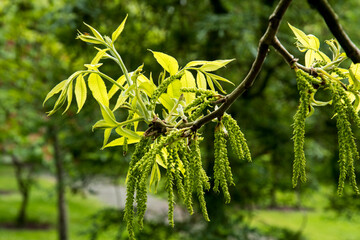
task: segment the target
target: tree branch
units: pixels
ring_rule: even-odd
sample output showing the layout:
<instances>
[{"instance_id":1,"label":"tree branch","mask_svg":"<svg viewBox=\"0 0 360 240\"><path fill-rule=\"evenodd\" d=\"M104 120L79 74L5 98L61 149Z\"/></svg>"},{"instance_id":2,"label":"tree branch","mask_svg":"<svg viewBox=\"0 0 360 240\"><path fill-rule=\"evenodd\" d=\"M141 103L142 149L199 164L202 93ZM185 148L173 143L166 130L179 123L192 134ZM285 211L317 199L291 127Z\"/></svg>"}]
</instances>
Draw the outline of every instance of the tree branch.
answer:
<instances>
[{"instance_id":1,"label":"tree branch","mask_svg":"<svg viewBox=\"0 0 360 240\"><path fill-rule=\"evenodd\" d=\"M336 14L332 8L326 0L308 0L308 3L317 10L325 21L329 29L332 33L336 39L337 39L349 58L355 63L360 63L360 51L347 35L343 29Z\"/></svg>"},{"instance_id":2,"label":"tree branch","mask_svg":"<svg viewBox=\"0 0 360 240\"><path fill-rule=\"evenodd\" d=\"M252 66L247 75L238 87L226 96L226 100L218 109L203 117L199 119L194 122L183 125L190 126L193 131L195 131L203 125L208 122L215 118L221 117L228 108L232 105L234 101L253 85L254 82L261 69L266 57L269 50L269 46L274 43L276 34L278 30L281 20L283 17L291 2L291 0L281 0L272 14L269 19L269 23L265 33L262 37L259 42L258 51L256 58L253 63Z\"/></svg>"}]
</instances>

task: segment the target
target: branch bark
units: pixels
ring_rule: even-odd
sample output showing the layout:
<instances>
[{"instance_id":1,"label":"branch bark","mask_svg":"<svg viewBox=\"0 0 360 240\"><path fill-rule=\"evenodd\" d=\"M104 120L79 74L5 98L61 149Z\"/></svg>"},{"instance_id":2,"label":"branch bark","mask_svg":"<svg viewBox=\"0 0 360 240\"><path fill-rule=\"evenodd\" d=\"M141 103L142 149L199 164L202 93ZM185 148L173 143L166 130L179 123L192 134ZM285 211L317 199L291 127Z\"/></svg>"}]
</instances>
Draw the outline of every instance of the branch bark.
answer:
<instances>
[{"instance_id":1,"label":"branch bark","mask_svg":"<svg viewBox=\"0 0 360 240\"><path fill-rule=\"evenodd\" d=\"M224 98L227 100L216 110L205 116L199 119L194 122L186 124L186 126L191 126L192 131L195 131L203 125L208 122L215 118L221 117L224 113L233 103L236 99L240 96L248 89L252 86L261 69L269 50L269 46L273 44L281 21L283 17L291 2L291 0L281 0L272 14L269 19L269 23L265 33L262 37L259 42L258 51L256 58L253 63L247 75L240 85Z\"/></svg>"},{"instance_id":2,"label":"branch bark","mask_svg":"<svg viewBox=\"0 0 360 240\"><path fill-rule=\"evenodd\" d=\"M339 21L338 17L330 5L326 0L308 0L309 5L316 9L325 21L329 29L332 33L336 39L337 39L349 58L355 63L360 63L360 50L356 46L351 40L344 30L342 26Z\"/></svg>"}]
</instances>

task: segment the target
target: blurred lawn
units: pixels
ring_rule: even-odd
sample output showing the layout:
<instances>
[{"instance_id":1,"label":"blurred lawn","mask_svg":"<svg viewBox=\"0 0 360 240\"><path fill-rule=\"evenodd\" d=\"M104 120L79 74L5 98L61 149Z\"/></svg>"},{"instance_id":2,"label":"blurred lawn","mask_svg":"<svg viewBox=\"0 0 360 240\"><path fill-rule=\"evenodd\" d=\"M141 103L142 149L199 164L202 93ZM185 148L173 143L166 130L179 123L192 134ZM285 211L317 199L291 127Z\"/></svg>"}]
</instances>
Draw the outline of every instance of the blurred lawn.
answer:
<instances>
[{"instance_id":1,"label":"blurred lawn","mask_svg":"<svg viewBox=\"0 0 360 240\"><path fill-rule=\"evenodd\" d=\"M48 230L18 230L0 229L0 240L55 240L57 237L55 228L56 224L56 200L54 188L54 182L51 178L42 177L37 182L31 192L30 201L28 211L28 220L40 223L50 223L52 227ZM75 240L89 239L84 235L79 234L84 231L90 226L91 222L89 216L95 213L102 208L102 205L92 196L85 198L79 195L68 194L67 197L68 203L69 229L70 239ZM12 168L8 166L0 166L0 190L13 190L15 193L0 195L0 222L10 222L14 221L20 201L20 195L18 194Z\"/></svg>"},{"instance_id":2,"label":"blurred lawn","mask_svg":"<svg viewBox=\"0 0 360 240\"><path fill-rule=\"evenodd\" d=\"M270 235L277 229L286 229L296 233L301 233L304 238L308 240L318 240L322 239L331 240L356 240L360 239L360 215L355 212L349 217L337 213L331 210L324 210L329 203L328 197L332 190L329 188L321 188L317 191L313 191L312 193L302 197L303 201L302 202L303 206L312 210L307 211L281 210L256 210L248 221L251 227L257 228L262 232ZM289 194L280 193L278 197L281 199L287 199L287 203L294 204L294 201L290 201Z\"/></svg>"}]
</instances>

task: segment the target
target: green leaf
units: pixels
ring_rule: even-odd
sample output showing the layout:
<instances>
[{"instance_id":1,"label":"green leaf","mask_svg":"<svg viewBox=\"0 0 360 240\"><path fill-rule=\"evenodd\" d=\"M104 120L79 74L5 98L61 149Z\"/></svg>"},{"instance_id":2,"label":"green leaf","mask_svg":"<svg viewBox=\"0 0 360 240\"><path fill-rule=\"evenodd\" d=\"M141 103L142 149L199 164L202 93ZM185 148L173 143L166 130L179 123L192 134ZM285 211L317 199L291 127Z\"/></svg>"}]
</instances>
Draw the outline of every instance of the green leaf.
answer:
<instances>
[{"instance_id":1,"label":"green leaf","mask_svg":"<svg viewBox=\"0 0 360 240\"><path fill-rule=\"evenodd\" d=\"M182 86L180 80L176 79L178 80L174 80L168 87L167 93L169 94L170 98L174 98L178 99L180 97L181 93L180 89L181 89Z\"/></svg>"},{"instance_id":2,"label":"green leaf","mask_svg":"<svg viewBox=\"0 0 360 240\"><path fill-rule=\"evenodd\" d=\"M128 15L127 14L125 18L119 26L112 34L112 42L114 43L122 32L124 28Z\"/></svg>"},{"instance_id":3,"label":"green leaf","mask_svg":"<svg viewBox=\"0 0 360 240\"><path fill-rule=\"evenodd\" d=\"M197 85L199 89L206 89L207 87L207 85L205 77L203 73L199 71L197 71L197 75L196 79Z\"/></svg>"},{"instance_id":4,"label":"green leaf","mask_svg":"<svg viewBox=\"0 0 360 240\"><path fill-rule=\"evenodd\" d=\"M156 87L153 83L149 82L144 82L140 83L140 84L138 88L142 90L144 92L150 97L151 97L156 88Z\"/></svg>"},{"instance_id":5,"label":"green leaf","mask_svg":"<svg viewBox=\"0 0 360 240\"><path fill-rule=\"evenodd\" d=\"M109 107L106 106L99 102L100 107L103 118L108 124L114 127L116 127L118 124L118 122L117 122L113 113L109 108Z\"/></svg>"},{"instance_id":6,"label":"green leaf","mask_svg":"<svg viewBox=\"0 0 360 240\"><path fill-rule=\"evenodd\" d=\"M159 98L160 103L170 112L173 107L175 103L176 102L172 99L170 97L167 93L163 93Z\"/></svg>"},{"instance_id":7,"label":"green leaf","mask_svg":"<svg viewBox=\"0 0 360 240\"><path fill-rule=\"evenodd\" d=\"M236 85L229 80L220 76L214 74L208 73L205 74L207 75L213 79L220 80L218 81L223 81L233 85Z\"/></svg>"},{"instance_id":8,"label":"green leaf","mask_svg":"<svg viewBox=\"0 0 360 240\"><path fill-rule=\"evenodd\" d=\"M97 65L98 63L104 55L106 52L107 51L110 49L108 48L100 50L99 50L95 57L94 58L91 62L91 65Z\"/></svg>"},{"instance_id":9,"label":"green leaf","mask_svg":"<svg viewBox=\"0 0 360 240\"><path fill-rule=\"evenodd\" d=\"M91 73L88 80L88 84L93 96L97 101L101 103L107 107L109 107L109 99L107 93L106 86L104 82L98 74L92 73Z\"/></svg>"},{"instance_id":10,"label":"green leaf","mask_svg":"<svg viewBox=\"0 0 360 240\"><path fill-rule=\"evenodd\" d=\"M116 92L120 89L116 84L113 84L113 85L109 91L108 94L108 98L111 99ZM123 84L124 84L126 80L125 75L123 75L116 80L116 81L119 85L123 86Z\"/></svg>"},{"instance_id":11,"label":"green leaf","mask_svg":"<svg viewBox=\"0 0 360 240\"><path fill-rule=\"evenodd\" d=\"M143 135L143 132L136 132L126 128L122 127L117 127L115 130L118 134L127 138L128 138L128 141L133 140L140 140L142 135Z\"/></svg>"},{"instance_id":12,"label":"green leaf","mask_svg":"<svg viewBox=\"0 0 360 240\"><path fill-rule=\"evenodd\" d=\"M212 91L215 91L215 87L214 86L211 77L210 79L210 75L209 77L207 73L206 75L206 79L209 86Z\"/></svg>"},{"instance_id":13,"label":"green leaf","mask_svg":"<svg viewBox=\"0 0 360 240\"><path fill-rule=\"evenodd\" d=\"M355 64L352 63L349 69L349 85L354 87L352 88L355 90L360 90L360 65L359 63Z\"/></svg>"},{"instance_id":14,"label":"green leaf","mask_svg":"<svg viewBox=\"0 0 360 240\"><path fill-rule=\"evenodd\" d=\"M315 59L316 53L316 52L312 50L308 50L305 55L305 66L309 68L310 67L311 67Z\"/></svg>"},{"instance_id":15,"label":"green leaf","mask_svg":"<svg viewBox=\"0 0 360 240\"><path fill-rule=\"evenodd\" d=\"M102 149L109 147L120 146L124 145L125 141L125 137L122 137L118 138L114 140L102 147ZM127 144L131 144L136 143L140 141L140 139L127 139Z\"/></svg>"},{"instance_id":16,"label":"green leaf","mask_svg":"<svg viewBox=\"0 0 360 240\"><path fill-rule=\"evenodd\" d=\"M158 63L168 72L171 74L169 75L174 75L178 72L179 66L177 60L173 57L164 53L150 50L153 54Z\"/></svg>"},{"instance_id":17,"label":"green leaf","mask_svg":"<svg viewBox=\"0 0 360 240\"><path fill-rule=\"evenodd\" d=\"M70 81L69 85L68 83L67 92L67 99L68 103L66 108L63 113L63 114L68 110L70 106L72 101L73 91L73 81Z\"/></svg>"},{"instance_id":18,"label":"green leaf","mask_svg":"<svg viewBox=\"0 0 360 240\"><path fill-rule=\"evenodd\" d=\"M203 65L210 62L211 61L195 60L197 61L192 61L187 64L186 64L185 68L195 67L196 66Z\"/></svg>"},{"instance_id":19,"label":"green leaf","mask_svg":"<svg viewBox=\"0 0 360 240\"><path fill-rule=\"evenodd\" d=\"M155 162L153 165L152 170L150 176L150 178L149 187L150 193L152 188L151 188L154 183L155 186L155 191L154 189L155 194L157 191L158 183L159 183L161 179L161 175L160 170L157 163Z\"/></svg>"},{"instance_id":20,"label":"green leaf","mask_svg":"<svg viewBox=\"0 0 360 240\"><path fill-rule=\"evenodd\" d=\"M229 59L225 60L217 60L209 62L205 64L201 67L200 68L201 71L205 71L208 72L215 71L223 67L232 61L236 60L234 59Z\"/></svg>"},{"instance_id":21,"label":"green leaf","mask_svg":"<svg viewBox=\"0 0 360 240\"><path fill-rule=\"evenodd\" d=\"M48 116L50 116L62 107L65 102L66 96L66 91L63 90L59 96L57 100L54 105L54 107L51 111L47 112L48 114Z\"/></svg>"},{"instance_id":22,"label":"green leaf","mask_svg":"<svg viewBox=\"0 0 360 240\"><path fill-rule=\"evenodd\" d=\"M181 86L185 88L196 88L195 79L190 71L185 70L185 72L183 76L182 75L180 82L181 80ZM186 104L188 104L192 102L195 98L195 93L183 93L185 98Z\"/></svg>"},{"instance_id":23,"label":"green leaf","mask_svg":"<svg viewBox=\"0 0 360 240\"><path fill-rule=\"evenodd\" d=\"M311 49L316 51L319 50L320 47L320 43L318 38L311 34L307 35L307 36L309 40L309 44Z\"/></svg>"},{"instance_id":24,"label":"green leaf","mask_svg":"<svg viewBox=\"0 0 360 240\"><path fill-rule=\"evenodd\" d=\"M114 128L114 124L108 122L102 119L102 120L97 121L92 127L92 131L94 131L95 128L99 128L101 129L112 128L110 129Z\"/></svg>"},{"instance_id":25,"label":"green leaf","mask_svg":"<svg viewBox=\"0 0 360 240\"><path fill-rule=\"evenodd\" d=\"M299 50L301 51L305 51L306 49L310 49L311 47L310 41L308 36L302 31L294 27L289 23L288 24L289 26L293 32L299 44L298 45Z\"/></svg>"},{"instance_id":26,"label":"green leaf","mask_svg":"<svg viewBox=\"0 0 360 240\"><path fill-rule=\"evenodd\" d=\"M67 81L67 80L68 79L64 80L57 84L47 95L43 103L43 105L44 105L46 101L54 95L58 93L62 90L65 85Z\"/></svg>"},{"instance_id":27,"label":"green leaf","mask_svg":"<svg viewBox=\"0 0 360 240\"><path fill-rule=\"evenodd\" d=\"M116 103L114 109L113 107L113 111L117 110L119 107L125 103L129 96L130 95L128 95L123 92L119 95L119 96Z\"/></svg>"},{"instance_id":28,"label":"green leaf","mask_svg":"<svg viewBox=\"0 0 360 240\"><path fill-rule=\"evenodd\" d=\"M216 79L212 79L213 82L220 91L221 92L224 94L226 94L226 93L223 89L221 85Z\"/></svg>"},{"instance_id":29,"label":"green leaf","mask_svg":"<svg viewBox=\"0 0 360 240\"><path fill-rule=\"evenodd\" d=\"M167 165L166 161L165 163L163 162L167 160L167 156L168 154L165 148L164 148L160 151L162 152L165 159L162 159L160 155L156 155L156 162L165 169L167 169Z\"/></svg>"},{"instance_id":30,"label":"green leaf","mask_svg":"<svg viewBox=\"0 0 360 240\"><path fill-rule=\"evenodd\" d=\"M101 41L104 41L103 37L101 35L96 29L89 25L84 22L85 25L89 28L90 28L90 29L96 38L97 39Z\"/></svg>"},{"instance_id":31,"label":"green leaf","mask_svg":"<svg viewBox=\"0 0 360 240\"><path fill-rule=\"evenodd\" d=\"M112 128L106 128L104 131L104 139L102 149L104 148L107 143L112 131Z\"/></svg>"},{"instance_id":32,"label":"green leaf","mask_svg":"<svg viewBox=\"0 0 360 240\"><path fill-rule=\"evenodd\" d=\"M87 90L84 78L83 79L83 75L79 75L76 80L75 89L75 95L77 103L78 109L77 113L79 113L83 106L86 100L87 96Z\"/></svg>"}]
</instances>

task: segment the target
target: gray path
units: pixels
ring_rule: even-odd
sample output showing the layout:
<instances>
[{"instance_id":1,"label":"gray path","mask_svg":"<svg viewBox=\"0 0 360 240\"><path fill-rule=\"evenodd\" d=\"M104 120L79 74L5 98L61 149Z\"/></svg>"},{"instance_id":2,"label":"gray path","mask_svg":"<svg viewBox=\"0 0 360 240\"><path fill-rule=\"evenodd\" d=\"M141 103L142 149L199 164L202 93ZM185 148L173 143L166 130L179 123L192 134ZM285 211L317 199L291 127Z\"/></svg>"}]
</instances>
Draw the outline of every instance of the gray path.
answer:
<instances>
[{"instance_id":1,"label":"gray path","mask_svg":"<svg viewBox=\"0 0 360 240\"><path fill-rule=\"evenodd\" d=\"M120 209L124 209L125 205L126 195L126 188L123 186L119 186L108 183L104 181L98 181L100 182L93 183L89 185L88 190L95 193L95 196L102 202L106 205L110 207L114 207ZM167 222L168 204L166 199L162 199L151 194L148 194L147 206L147 210L145 214L145 219L150 220L162 221ZM175 204L174 215L174 222L182 222L188 219L189 215L185 209Z\"/></svg>"}]
</instances>

